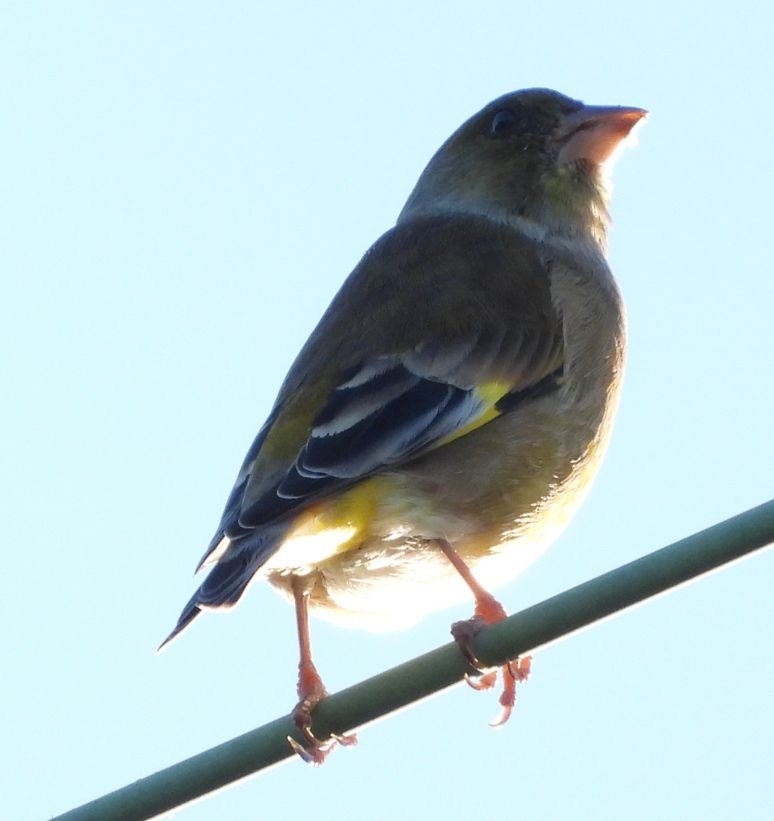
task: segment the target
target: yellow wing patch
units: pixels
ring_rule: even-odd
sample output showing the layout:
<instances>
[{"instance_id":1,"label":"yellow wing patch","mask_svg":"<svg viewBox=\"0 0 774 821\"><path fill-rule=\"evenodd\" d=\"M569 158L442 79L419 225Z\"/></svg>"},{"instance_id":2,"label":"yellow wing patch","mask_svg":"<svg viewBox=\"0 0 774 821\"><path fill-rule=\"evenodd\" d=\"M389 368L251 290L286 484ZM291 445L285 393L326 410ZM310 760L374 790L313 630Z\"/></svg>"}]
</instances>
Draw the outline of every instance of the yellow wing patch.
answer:
<instances>
[{"instance_id":1,"label":"yellow wing patch","mask_svg":"<svg viewBox=\"0 0 774 821\"><path fill-rule=\"evenodd\" d=\"M378 501L383 497L385 478L376 476L362 481L343 492L311 505L296 518L294 525L278 553L272 558L267 566L277 565L286 572L316 565L338 554L357 547L368 535Z\"/></svg>"},{"instance_id":2,"label":"yellow wing patch","mask_svg":"<svg viewBox=\"0 0 774 821\"><path fill-rule=\"evenodd\" d=\"M354 549L370 534L374 517L379 501L389 494L388 487L391 478L384 476L373 476L355 484L343 492L312 504L296 518L294 526L280 550L270 562L283 568L285 572L318 564L338 554ZM509 383L491 381L478 386L474 392L482 404L480 412L471 422L435 443L427 451L435 449L464 436L499 416L496 403L513 388Z\"/></svg>"},{"instance_id":3,"label":"yellow wing patch","mask_svg":"<svg viewBox=\"0 0 774 821\"><path fill-rule=\"evenodd\" d=\"M512 390L512 385L503 382L493 381L484 383L476 387L475 394L482 403L482 411L471 422L436 442L429 450L436 449L468 434L498 417L500 413L496 407L498 401Z\"/></svg>"}]
</instances>

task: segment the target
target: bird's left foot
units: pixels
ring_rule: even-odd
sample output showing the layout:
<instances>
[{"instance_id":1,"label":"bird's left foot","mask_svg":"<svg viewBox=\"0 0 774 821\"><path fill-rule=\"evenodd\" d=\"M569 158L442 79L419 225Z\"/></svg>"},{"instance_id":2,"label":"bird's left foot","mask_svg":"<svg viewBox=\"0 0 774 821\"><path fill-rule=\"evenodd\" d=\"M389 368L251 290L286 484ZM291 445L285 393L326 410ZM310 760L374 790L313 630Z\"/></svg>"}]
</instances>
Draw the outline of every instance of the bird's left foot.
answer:
<instances>
[{"instance_id":1,"label":"bird's left foot","mask_svg":"<svg viewBox=\"0 0 774 821\"><path fill-rule=\"evenodd\" d=\"M356 745L358 740L356 735L352 734L344 736L333 734L326 740L321 740L315 736L312 729L311 714L314 708L321 699L320 697L315 701L308 698L300 702L293 710L291 716L296 726L305 739L307 744L302 745L289 735L287 739L294 752L304 761L316 767L323 764L331 750L337 745L346 746Z\"/></svg>"},{"instance_id":2,"label":"bird's left foot","mask_svg":"<svg viewBox=\"0 0 774 821\"><path fill-rule=\"evenodd\" d=\"M299 702L290 714L294 723L306 742L304 746L289 735L287 740L294 752L304 761L317 767L323 764L331 750L337 745L352 746L357 744L357 736L353 734L344 736L333 734L327 739L323 740L316 737L312 729L312 712L327 694L320 677L312 666L311 669L302 669L299 681Z\"/></svg>"},{"instance_id":3,"label":"bird's left foot","mask_svg":"<svg viewBox=\"0 0 774 821\"><path fill-rule=\"evenodd\" d=\"M473 647L473 640L484 626L503 620L507 615L504 607L489 593L477 596L474 616L470 619L454 623L451 629L452 635L466 659L475 669L483 671L484 666L476 656ZM516 682L527 681L531 668L531 656L526 656L509 662L501 667L503 683L503 691L499 700L502 710L498 718L493 721L490 726L499 727L507 722L513 710L516 699ZM465 680L474 690L489 690L495 686L497 681L497 670L489 670L476 678L466 675Z\"/></svg>"}]
</instances>

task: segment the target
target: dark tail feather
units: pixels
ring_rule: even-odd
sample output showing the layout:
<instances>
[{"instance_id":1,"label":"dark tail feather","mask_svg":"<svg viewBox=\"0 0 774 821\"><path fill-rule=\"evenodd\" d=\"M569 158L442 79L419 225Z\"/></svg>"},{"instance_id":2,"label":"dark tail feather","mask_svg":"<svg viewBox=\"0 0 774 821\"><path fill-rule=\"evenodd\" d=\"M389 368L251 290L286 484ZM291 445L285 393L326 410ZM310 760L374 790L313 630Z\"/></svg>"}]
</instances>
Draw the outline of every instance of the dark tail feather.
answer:
<instances>
[{"instance_id":1,"label":"dark tail feather","mask_svg":"<svg viewBox=\"0 0 774 821\"><path fill-rule=\"evenodd\" d=\"M197 606L197 602L198 591L188 603L182 612L174 629L159 646L156 652L159 653L192 623L202 610Z\"/></svg>"},{"instance_id":2,"label":"dark tail feather","mask_svg":"<svg viewBox=\"0 0 774 821\"><path fill-rule=\"evenodd\" d=\"M214 566L183 610L175 628L159 647L157 652L161 650L187 628L203 609L229 608L237 603L245 591L256 572L274 552L281 542L285 528L279 527L267 532L257 533L250 537L232 544L224 557Z\"/></svg>"}]
</instances>

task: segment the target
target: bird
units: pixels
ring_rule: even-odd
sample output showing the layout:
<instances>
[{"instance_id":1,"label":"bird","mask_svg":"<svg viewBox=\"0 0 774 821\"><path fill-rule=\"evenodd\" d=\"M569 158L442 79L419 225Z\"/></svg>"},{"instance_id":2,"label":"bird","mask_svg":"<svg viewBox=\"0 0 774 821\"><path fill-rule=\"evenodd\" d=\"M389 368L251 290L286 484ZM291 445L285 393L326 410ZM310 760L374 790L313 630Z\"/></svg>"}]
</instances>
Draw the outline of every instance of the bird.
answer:
<instances>
[{"instance_id":1,"label":"bird","mask_svg":"<svg viewBox=\"0 0 774 821\"><path fill-rule=\"evenodd\" d=\"M646 111L636 107L588 105L550 89L534 88L503 94L463 123L431 158L392 227L376 241L349 275L290 368L267 419L245 457L215 533L196 569L210 568L162 647L186 629L203 611L234 607L253 580L266 580L295 605L300 652L297 704L291 715L305 743L288 740L303 759L319 766L334 745L355 743L354 735L320 740L313 732L312 711L328 693L312 657L309 613L343 626L380 630L407 628L428 613L474 598L474 615L451 629L465 656L478 668L471 642L477 631L507 614L490 590L516 577L556 539L584 498L607 446L618 402L626 352L625 308L607 261L611 164ZM501 724L507 720L515 702L515 684L530 673L528 656L470 682L488 690L502 674Z\"/></svg>"}]
</instances>

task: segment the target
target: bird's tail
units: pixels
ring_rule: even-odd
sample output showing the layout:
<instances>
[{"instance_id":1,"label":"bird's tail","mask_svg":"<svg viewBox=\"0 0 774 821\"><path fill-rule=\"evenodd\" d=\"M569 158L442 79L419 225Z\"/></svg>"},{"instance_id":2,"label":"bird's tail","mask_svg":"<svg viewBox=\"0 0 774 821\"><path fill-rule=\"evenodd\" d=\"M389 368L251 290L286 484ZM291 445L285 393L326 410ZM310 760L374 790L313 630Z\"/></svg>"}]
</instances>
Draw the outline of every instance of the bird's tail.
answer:
<instances>
[{"instance_id":1,"label":"bird's tail","mask_svg":"<svg viewBox=\"0 0 774 821\"><path fill-rule=\"evenodd\" d=\"M256 573L281 544L285 531L284 527L253 532L231 543L223 555L207 576L184 608L174 629L158 648L158 653L189 626L204 609L225 609L236 605Z\"/></svg>"}]
</instances>

